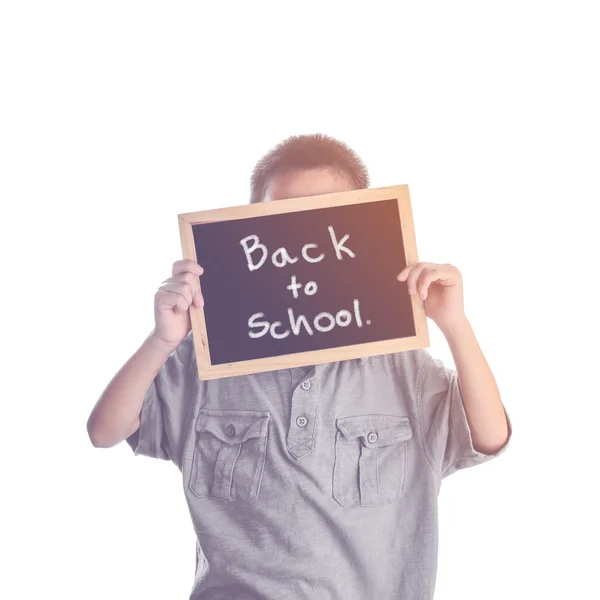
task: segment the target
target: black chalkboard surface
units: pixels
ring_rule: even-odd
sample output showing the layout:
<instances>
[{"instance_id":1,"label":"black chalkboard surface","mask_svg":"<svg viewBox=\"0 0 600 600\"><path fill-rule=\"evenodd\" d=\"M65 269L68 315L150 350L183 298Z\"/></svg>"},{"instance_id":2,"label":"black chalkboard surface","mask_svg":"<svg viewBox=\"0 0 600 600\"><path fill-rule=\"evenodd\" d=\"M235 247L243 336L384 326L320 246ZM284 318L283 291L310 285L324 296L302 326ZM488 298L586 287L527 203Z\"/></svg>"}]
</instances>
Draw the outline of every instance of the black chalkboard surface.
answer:
<instances>
[{"instance_id":1,"label":"black chalkboard surface","mask_svg":"<svg viewBox=\"0 0 600 600\"><path fill-rule=\"evenodd\" d=\"M407 186L396 187L341 193L179 215L184 255L197 261L205 269L200 281L205 304L202 310L192 307L195 344L201 378L217 377L339 360L370 354L377 354L428 345L427 330L422 308L408 293L406 283L395 278L405 266L417 262Z\"/></svg>"}]
</instances>

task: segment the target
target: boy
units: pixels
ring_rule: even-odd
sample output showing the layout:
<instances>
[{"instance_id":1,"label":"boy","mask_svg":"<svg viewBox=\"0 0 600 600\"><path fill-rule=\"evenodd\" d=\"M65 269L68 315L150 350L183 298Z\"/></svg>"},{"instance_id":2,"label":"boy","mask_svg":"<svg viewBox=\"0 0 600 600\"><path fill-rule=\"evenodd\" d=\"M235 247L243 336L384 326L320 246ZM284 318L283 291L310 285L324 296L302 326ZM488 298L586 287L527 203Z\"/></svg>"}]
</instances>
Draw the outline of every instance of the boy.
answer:
<instances>
[{"instance_id":1,"label":"boy","mask_svg":"<svg viewBox=\"0 0 600 600\"><path fill-rule=\"evenodd\" d=\"M181 259L155 295L155 329L106 388L90 416L87 429L94 447L112 447L126 438L134 453L173 461L182 473L185 493L197 538L196 578L190 598L206 600L361 599L432 599L437 565L437 499L442 477L493 458L505 450L512 431L493 377L464 313L461 274L453 265L424 263L407 266L397 278L422 300L427 314L446 335L456 366L456 373L421 350L208 381L197 378L188 307L203 305L198 283L203 269L193 261ZM368 171L353 151L337 140L321 135L291 137L268 153L253 171L251 203L367 188Z\"/></svg>"}]
</instances>

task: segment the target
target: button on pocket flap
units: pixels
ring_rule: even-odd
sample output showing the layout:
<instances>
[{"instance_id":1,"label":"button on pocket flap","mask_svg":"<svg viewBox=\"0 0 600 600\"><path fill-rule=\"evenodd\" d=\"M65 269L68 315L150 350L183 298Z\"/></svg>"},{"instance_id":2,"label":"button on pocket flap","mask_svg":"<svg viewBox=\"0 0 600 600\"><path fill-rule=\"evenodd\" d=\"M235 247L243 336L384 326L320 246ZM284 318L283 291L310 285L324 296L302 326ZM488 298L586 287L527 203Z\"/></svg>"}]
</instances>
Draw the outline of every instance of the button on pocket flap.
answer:
<instances>
[{"instance_id":1,"label":"button on pocket flap","mask_svg":"<svg viewBox=\"0 0 600 600\"><path fill-rule=\"evenodd\" d=\"M381 447L400 442L406 441L412 438L412 429L408 417L391 415L361 415L349 417L338 418L336 424L339 431L349 440L359 438L364 445L370 447Z\"/></svg>"},{"instance_id":2,"label":"button on pocket flap","mask_svg":"<svg viewBox=\"0 0 600 600\"><path fill-rule=\"evenodd\" d=\"M200 409L195 429L199 432L209 432L223 442L230 444L237 444L242 443L252 438L257 438L266 437L270 413L258 411L223 411L204 409Z\"/></svg>"}]
</instances>

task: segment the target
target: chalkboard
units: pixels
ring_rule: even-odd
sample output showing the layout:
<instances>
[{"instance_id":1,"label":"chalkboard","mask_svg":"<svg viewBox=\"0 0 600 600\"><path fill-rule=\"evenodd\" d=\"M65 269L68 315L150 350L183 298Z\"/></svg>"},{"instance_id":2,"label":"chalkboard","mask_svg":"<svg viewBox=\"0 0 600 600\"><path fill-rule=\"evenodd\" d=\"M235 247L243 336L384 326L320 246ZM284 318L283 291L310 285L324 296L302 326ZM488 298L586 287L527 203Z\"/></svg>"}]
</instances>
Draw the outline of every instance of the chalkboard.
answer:
<instances>
[{"instance_id":1,"label":"chalkboard","mask_svg":"<svg viewBox=\"0 0 600 600\"><path fill-rule=\"evenodd\" d=\"M408 294L406 283L397 281L397 274L407 265L418 261L407 185L391 187L330 194L179 215L180 228L184 257L196 260L205 270L199 281L205 304L202 309L191 308L194 340L200 378L205 379L341 360L426 346L429 342L422 302Z\"/></svg>"}]
</instances>

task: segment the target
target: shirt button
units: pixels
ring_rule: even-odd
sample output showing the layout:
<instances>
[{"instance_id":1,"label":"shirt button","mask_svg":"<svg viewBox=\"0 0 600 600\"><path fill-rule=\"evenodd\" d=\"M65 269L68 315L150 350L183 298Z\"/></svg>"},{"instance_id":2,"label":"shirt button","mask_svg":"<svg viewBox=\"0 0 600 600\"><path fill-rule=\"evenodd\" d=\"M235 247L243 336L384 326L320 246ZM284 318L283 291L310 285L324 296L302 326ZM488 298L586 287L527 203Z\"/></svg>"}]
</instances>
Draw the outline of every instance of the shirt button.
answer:
<instances>
[{"instance_id":1,"label":"shirt button","mask_svg":"<svg viewBox=\"0 0 600 600\"><path fill-rule=\"evenodd\" d=\"M306 390L310 389L311 385L310 381L304 381L301 385L301 387L305 390Z\"/></svg>"},{"instance_id":2,"label":"shirt button","mask_svg":"<svg viewBox=\"0 0 600 600\"><path fill-rule=\"evenodd\" d=\"M235 427L231 424L230 424L226 427L225 431L226 435L230 437L232 437L234 436L236 432Z\"/></svg>"},{"instance_id":3,"label":"shirt button","mask_svg":"<svg viewBox=\"0 0 600 600\"><path fill-rule=\"evenodd\" d=\"M299 416L296 420L297 425L300 427L304 427L307 425L308 421L306 417L304 416Z\"/></svg>"},{"instance_id":4,"label":"shirt button","mask_svg":"<svg viewBox=\"0 0 600 600\"><path fill-rule=\"evenodd\" d=\"M377 441L378 437L377 433L373 431L368 434L367 439L369 443L373 444Z\"/></svg>"}]
</instances>

